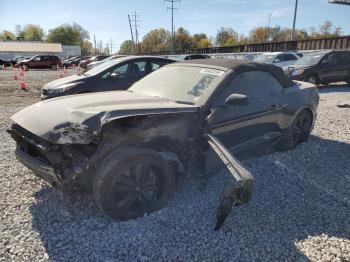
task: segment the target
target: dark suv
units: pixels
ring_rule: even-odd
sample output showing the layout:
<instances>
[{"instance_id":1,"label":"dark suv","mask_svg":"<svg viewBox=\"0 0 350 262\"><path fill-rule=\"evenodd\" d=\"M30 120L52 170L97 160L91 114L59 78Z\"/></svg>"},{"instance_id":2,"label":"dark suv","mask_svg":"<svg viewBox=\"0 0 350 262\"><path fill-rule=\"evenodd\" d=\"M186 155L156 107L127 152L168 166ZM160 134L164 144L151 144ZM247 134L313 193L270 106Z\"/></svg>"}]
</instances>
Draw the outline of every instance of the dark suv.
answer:
<instances>
[{"instance_id":1,"label":"dark suv","mask_svg":"<svg viewBox=\"0 0 350 262\"><path fill-rule=\"evenodd\" d=\"M316 85L321 84L328 84L332 82L346 81L350 86L350 50L332 50L328 51L323 51L307 54L297 61L293 66L285 67L284 71L291 79L296 80L306 81L312 83Z\"/></svg>"},{"instance_id":2,"label":"dark suv","mask_svg":"<svg viewBox=\"0 0 350 262\"><path fill-rule=\"evenodd\" d=\"M17 63L15 67L20 67L18 66L24 67L25 70L32 69L49 69L56 70L58 66L62 66L62 62L61 62L60 58L54 55L37 55L35 56L34 56L29 59L22 60Z\"/></svg>"}]
</instances>

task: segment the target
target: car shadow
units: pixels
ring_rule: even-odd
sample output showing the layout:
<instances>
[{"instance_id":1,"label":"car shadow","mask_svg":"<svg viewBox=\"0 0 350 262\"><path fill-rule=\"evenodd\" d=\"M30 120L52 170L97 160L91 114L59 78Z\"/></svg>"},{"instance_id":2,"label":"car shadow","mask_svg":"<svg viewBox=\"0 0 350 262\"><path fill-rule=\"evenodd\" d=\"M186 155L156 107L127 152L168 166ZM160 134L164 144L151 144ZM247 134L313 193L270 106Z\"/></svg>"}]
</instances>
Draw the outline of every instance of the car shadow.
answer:
<instances>
[{"instance_id":1,"label":"car shadow","mask_svg":"<svg viewBox=\"0 0 350 262\"><path fill-rule=\"evenodd\" d=\"M255 180L253 200L247 205L235 209L219 232L212 230L215 219L215 211L219 198L207 196L219 195L227 178L219 174L210 178L210 185L203 193L195 192L193 185L186 186L191 190L182 190L167 207L148 216L131 221L115 222L101 215L90 197L86 197L79 201L72 202L52 188L46 188L36 193L36 201L30 208L32 216L32 229L38 232L51 261L66 260L74 260L79 257L83 260L104 260L104 256L120 260L130 260L132 249L145 250L156 244L160 255L165 246L164 237L172 240L172 249L181 252L181 234L194 234L196 241L204 241L208 247L212 245L211 254L212 258L220 256L222 249L232 250L235 260L246 261L258 260L263 261L307 261L308 258L303 249L303 243L311 238L324 236L350 239L350 200L349 196L350 144L311 136L309 142L300 145L292 151L275 153L247 159L243 159L243 163L254 176ZM144 233L147 228L153 228L152 232L158 236L160 240L153 235L143 235L144 240L139 240L136 235ZM180 209L187 214L187 219L174 219ZM194 241L192 253L201 252L202 247ZM115 246L121 247L118 241L126 241L131 239L122 251ZM83 257L93 251L97 257ZM207 205L203 208L196 205L201 201ZM210 236L202 240L201 235ZM319 252L316 245L314 252ZM188 197L193 197L190 202Z\"/></svg>"},{"instance_id":2,"label":"car shadow","mask_svg":"<svg viewBox=\"0 0 350 262\"><path fill-rule=\"evenodd\" d=\"M350 86L345 83L334 83L336 84L332 84L324 86L322 85L318 86L319 93L339 93L346 92L344 93L350 92Z\"/></svg>"}]
</instances>

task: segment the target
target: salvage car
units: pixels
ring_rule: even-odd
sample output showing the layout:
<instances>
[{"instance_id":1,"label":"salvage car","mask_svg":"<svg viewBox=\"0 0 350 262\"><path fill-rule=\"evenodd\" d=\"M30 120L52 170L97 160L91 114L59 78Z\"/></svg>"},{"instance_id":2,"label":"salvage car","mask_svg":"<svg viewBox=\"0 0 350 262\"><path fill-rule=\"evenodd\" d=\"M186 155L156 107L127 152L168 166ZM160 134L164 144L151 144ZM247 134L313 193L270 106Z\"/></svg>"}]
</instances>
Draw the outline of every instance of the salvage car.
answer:
<instances>
[{"instance_id":1,"label":"salvage car","mask_svg":"<svg viewBox=\"0 0 350 262\"><path fill-rule=\"evenodd\" d=\"M345 81L350 85L350 50L329 50L327 51L313 52L313 53L305 55L292 66L284 67L283 69L285 72L291 79L309 82L316 85L323 84L328 84L332 82L336 82Z\"/></svg>"},{"instance_id":2,"label":"salvage car","mask_svg":"<svg viewBox=\"0 0 350 262\"><path fill-rule=\"evenodd\" d=\"M44 85L41 98L43 100L50 98L61 96L86 93L119 90L125 90L131 86L135 82L139 80L148 74L167 64L175 62L174 60L151 56L135 56L133 57L121 58L108 61L101 65L87 71L71 76L55 80Z\"/></svg>"},{"instance_id":3,"label":"salvage car","mask_svg":"<svg viewBox=\"0 0 350 262\"><path fill-rule=\"evenodd\" d=\"M16 154L17 159L39 176L58 189L83 188L93 193L96 203L103 212L112 218L121 219L134 218L161 208L171 196L175 189L178 178L182 173L191 177L206 173L209 160L207 153L211 150L225 165L232 176L232 184L227 185L220 201L215 229L219 229L232 207L248 202L252 194L253 177L232 154L260 147L275 146L282 150L291 150L300 143L307 141L314 124L319 100L318 90L311 84L291 81L286 77L281 69L275 66L230 59L203 59L174 63L163 67L134 84L129 90L70 96L43 101L25 108L12 116L13 123L8 131L17 143Z\"/></svg>"}]
</instances>

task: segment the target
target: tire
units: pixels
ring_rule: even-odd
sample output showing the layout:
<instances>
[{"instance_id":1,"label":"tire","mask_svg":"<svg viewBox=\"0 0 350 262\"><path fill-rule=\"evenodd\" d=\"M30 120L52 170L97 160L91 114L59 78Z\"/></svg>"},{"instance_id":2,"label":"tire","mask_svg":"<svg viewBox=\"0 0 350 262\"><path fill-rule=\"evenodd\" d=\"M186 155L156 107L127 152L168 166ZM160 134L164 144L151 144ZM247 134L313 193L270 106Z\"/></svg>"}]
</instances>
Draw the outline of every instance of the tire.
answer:
<instances>
[{"instance_id":1,"label":"tire","mask_svg":"<svg viewBox=\"0 0 350 262\"><path fill-rule=\"evenodd\" d=\"M297 115L292 124L286 131L284 139L281 140L279 144L279 149L284 151L293 149L299 144L307 141L309 137L311 132L312 122L312 115L309 111L305 110L303 110Z\"/></svg>"},{"instance_id":2,"label":"tire","mask_svg":"<svg viewBox=\"0 0 350 262\"><path fill-rule=\"evenodd\" d=\"M51 70L57 70L57 65L52 64L50 67Z\"/></svg>"},{"instance_id":3,"label":"tire","mask_svg":"<svg viewBox=\"0 0 350 262\"><path fill-rule=\"evenodd\" d=\"M93 193L98 207L108 216L112 218L122 220L139 217L146 213L149 213L157 210L164 206L174 191L175 187L175 173L173 167L161 157L159 153L153 149L147 148L127 147L112 152L102 159L97 168L93 183Z\"/></svg>"},{"instance_id":4,"label":"tire","mask_svg":"<svg viewBox=\"0 0 350 262\"><path fill-rule=\"evenodd\" d=\"M24 71L28 71L29 69L28 65L23 65L23 67Z\"/></svg>"},{"instance_id":5,"label":"tire","mask_svg":"<svg viewBox=\"0 0 350 262\"><path fill-rule=\"evenodd\" d=\"M310 75L306 77L305 81L315 85L319 85L319 80L318 76L313 74L314 75Z\"/></svg>"}]
</instances>

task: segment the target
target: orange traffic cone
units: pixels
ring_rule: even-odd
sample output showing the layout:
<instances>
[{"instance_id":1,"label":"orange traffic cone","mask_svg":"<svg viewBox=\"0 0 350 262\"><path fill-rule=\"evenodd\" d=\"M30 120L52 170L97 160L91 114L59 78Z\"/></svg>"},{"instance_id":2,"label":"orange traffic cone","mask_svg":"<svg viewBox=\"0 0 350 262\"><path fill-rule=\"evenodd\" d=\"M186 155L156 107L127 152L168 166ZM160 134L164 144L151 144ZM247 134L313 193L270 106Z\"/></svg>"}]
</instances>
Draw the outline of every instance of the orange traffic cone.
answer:
<instances>
[{"instance_id":1,"label":"orange traffic cone","mask_svg":"<svg viewBox=\"0 0 350 262\"><path fill-rule=\"evenodd\" d=\"M20 83L20 90L28 92L27 88L26 87L26 83L22 81Z\"/></svg>"},{"instance_id":2,"label":"orange traffic cone","mask_svg":"<svg viewBox=\"0 0 350 262\"><path fill-rule=\"evenodd\" d=\"M20 76L24 76L24 70L23 72L22 67L20 67L20 71L19 74Z\"/></svg>"},{"instance_id":3,"label":"orange traffic cone","mask_svg":"<svg viewBox=\"0 0 350 262\"><path fill-rule=\"evenodd\" d=\"M16 73L15 73L13 77L13 80L17 81L18 79L18 77Z\"/></svg>"},{"instance_id":4,"label":"orange traffic cone","mask_svg":"<svg viewBox=\"0 0 350 262\"><path fill-rule=\"evenodd\" d=\"M68 72L65 66L64 65L64 70L63 70L65 75L69 73Z\"/></svg>"}]
</instances>

